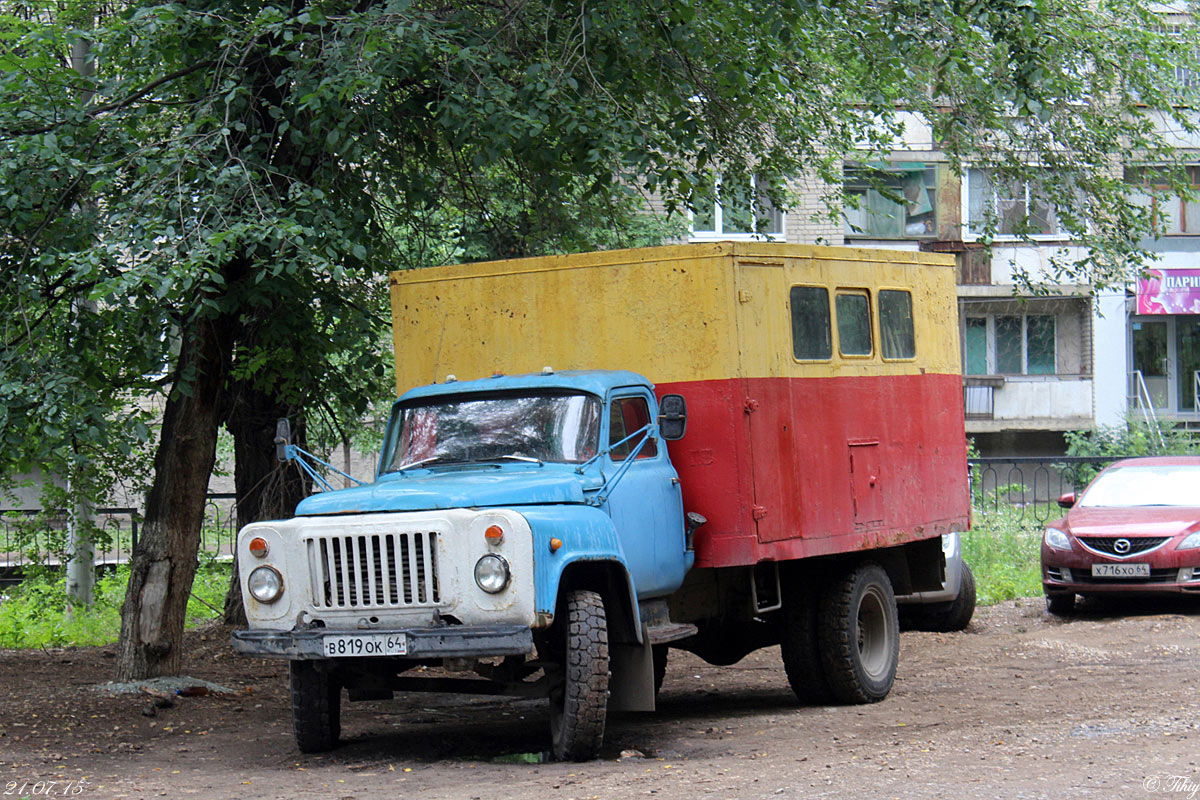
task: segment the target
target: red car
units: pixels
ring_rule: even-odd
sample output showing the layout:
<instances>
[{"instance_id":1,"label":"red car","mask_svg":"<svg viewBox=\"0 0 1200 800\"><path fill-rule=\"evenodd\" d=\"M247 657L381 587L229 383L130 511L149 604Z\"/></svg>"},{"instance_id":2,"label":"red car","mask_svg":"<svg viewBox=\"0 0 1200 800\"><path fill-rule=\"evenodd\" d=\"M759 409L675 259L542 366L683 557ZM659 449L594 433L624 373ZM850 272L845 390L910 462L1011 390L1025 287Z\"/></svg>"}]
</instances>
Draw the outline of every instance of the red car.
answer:
<instances>
[{"instance_id":1,"label":"red car","mask_svg":"<svg viewBox=\"0 0 1200 800\"><path fill-rule=\"evenodd\" d=\"M1070 509L1064 518L1047 524L1041 547L1043 586L1049 613L1067 615L1074 609L1076 594L1187 592L1200 593L1200 457L1153 457L1117 461L1098 474L1077 500L1073 492L1059 498L1060 506Z\"/></svg>"}]
</instances>

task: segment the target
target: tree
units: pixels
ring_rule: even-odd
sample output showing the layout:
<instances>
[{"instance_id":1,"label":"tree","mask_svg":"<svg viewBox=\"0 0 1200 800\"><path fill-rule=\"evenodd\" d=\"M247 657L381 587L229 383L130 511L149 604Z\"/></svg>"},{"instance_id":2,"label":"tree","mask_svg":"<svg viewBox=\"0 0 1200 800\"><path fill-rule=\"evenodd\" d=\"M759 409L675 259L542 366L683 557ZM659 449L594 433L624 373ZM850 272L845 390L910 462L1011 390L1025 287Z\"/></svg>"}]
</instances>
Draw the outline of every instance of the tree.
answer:
<instances>
[{"instance_id":1,"label":"tree","mask_svg":"<svg viewBox=\"0 0 1200 800\"><path fill-rule=\"evenodd\" d=\"M930 117L955 164L986 163L1020 177L1036 162L1060 165L1059 212L1098 255L1074 268L1099 281L1114 281L1154 219L1130 201L1115 169L1131 152L1158 162L1173 156L1148 121L1147 105L1190 127L1189 96L1174 69L1193 64L1194 36L1155 29L1148 5L1137 0L1030 0L714 3L362 0L206 1L189 3L118 2L90 31L96 74L73 72L64 56L76 31L53 3L29 3L0 20L6 42L0 86L0 272L4 281L0 403L8 461L33 461L88 422L99 446L119 449L146 438L122 419L122 404L156 389L167 392L142 536L125 605L118 670L125 679L175 671L218 426L236 436L238 499L254 512L284 508L252 497L274 477L290 499L304 491L297 476L262 458L270 418L287 411L303 421L362 413L385 378L379 343L386 339L385 269L445 260L567 251L642 242L657 232L635 224L652 194L677 218L724 174L780 179L811 171L840 186L842 162L867 142L885 151L907 109ZM99 346L70 346L53 335L77 299L88 300ZM69 429L46 426L51 409L36 399L55 380L73 386ZM67 100L92 92L86 107Z\"/></svg>"}]
</instances>

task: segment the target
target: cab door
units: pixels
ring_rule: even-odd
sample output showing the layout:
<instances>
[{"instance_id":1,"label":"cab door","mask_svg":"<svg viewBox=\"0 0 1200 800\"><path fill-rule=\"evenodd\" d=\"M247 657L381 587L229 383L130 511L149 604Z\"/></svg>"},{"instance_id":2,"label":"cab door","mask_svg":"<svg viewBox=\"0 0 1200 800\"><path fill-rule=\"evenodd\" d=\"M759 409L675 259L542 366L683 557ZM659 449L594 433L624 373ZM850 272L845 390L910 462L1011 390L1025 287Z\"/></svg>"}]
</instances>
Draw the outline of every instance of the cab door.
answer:
<instances>
[{"instance_id":1,"label":"cab door","mask_svg":"<svg viewBox=\"0 0 1200 800\"><path fill-rule=\"evenodd\" d=\"M659 596L673 592L682 582L686 568L686 548L682 499L677 473L668 458L664 443L656 439L649 439L634 458L633 453L641 437L636 436L623 444L618 443L650 422L656 411L656 403L650 391L643 387L615 390L609 400L604 434L611 451L605 458L604 473L609 480L629 457L633 460L610 494L606 506L618 533L639 598Z\"/></svg>"}]
</instances>

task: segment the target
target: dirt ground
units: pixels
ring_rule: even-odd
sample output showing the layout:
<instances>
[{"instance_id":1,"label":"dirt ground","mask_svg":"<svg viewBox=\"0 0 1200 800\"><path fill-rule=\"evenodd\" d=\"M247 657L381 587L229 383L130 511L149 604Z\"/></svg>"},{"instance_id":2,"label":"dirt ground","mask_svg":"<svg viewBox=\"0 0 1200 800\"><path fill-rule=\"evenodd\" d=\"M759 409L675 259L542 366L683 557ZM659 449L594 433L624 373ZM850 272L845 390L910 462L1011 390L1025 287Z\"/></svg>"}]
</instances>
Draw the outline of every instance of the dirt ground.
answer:
<instances>
[{"instance_id":1,"label":"dirt ground","mask_svg":"<svg viewBox=\"0 0 1200 800\"><path fill-rule=\"evenodd\" d=\"M610 717L603 759L587 764L519 763L548 748L547 713L541 702L411 694L390 702L344 703L342 746L328 755L301 757L291 739L284 663L235 656L221 627L193 633L186 673L236 690L233 695L178 696L172 707L152 709L154 697L109 695L94 688L112 677L113 647L26 652L0 651L0 797L57 796L92 798L446 798L456 800L533 797L543 800L655 796L669 800L713 798L1081 798L1200 797L1200 602L1127 601L1088 606L1066 623L1047 616L1039 599L980 609L966 633L903 633L899 676L890 698L874 706L802 707L789 692L776 649L757 652L734 667L714 668L674 650L657 713Z\"/></svg>"}]
</instances>

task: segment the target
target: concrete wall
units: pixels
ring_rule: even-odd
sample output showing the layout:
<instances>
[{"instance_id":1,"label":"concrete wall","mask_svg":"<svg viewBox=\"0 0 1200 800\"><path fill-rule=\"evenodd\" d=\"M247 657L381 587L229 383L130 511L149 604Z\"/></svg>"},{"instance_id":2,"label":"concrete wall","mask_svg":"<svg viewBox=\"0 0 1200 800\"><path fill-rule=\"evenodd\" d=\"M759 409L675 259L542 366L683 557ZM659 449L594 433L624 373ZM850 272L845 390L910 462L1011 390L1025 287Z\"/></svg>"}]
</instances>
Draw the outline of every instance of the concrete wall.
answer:
<instances>
[{"instance_id":1,"label":"concrete wall","mask_svg":"<svg viewBox=\"0 0 1200 800\"><path fill-rule=\"evenodd\" d=\"M994 416L996 420L1038 422L1040 427L1051 429L1071 429L1090 422L1093 408L1093 381L1088 379L1064 380L1047 376L1009 376L1002 387L997 388L995 395Z\"/></svg>"}]
</instances>

